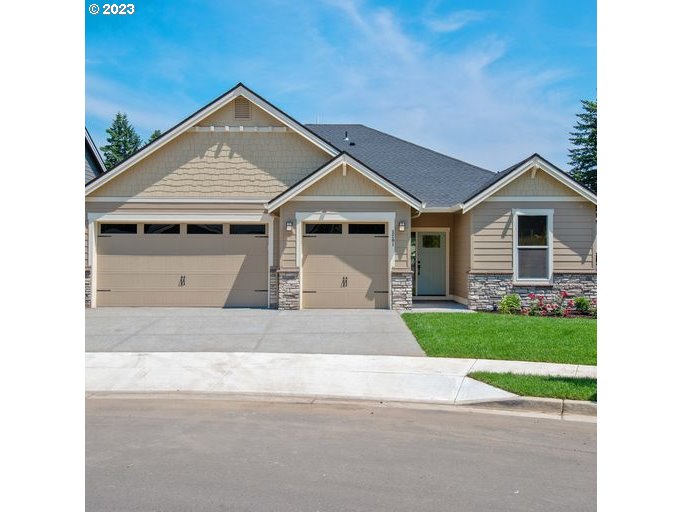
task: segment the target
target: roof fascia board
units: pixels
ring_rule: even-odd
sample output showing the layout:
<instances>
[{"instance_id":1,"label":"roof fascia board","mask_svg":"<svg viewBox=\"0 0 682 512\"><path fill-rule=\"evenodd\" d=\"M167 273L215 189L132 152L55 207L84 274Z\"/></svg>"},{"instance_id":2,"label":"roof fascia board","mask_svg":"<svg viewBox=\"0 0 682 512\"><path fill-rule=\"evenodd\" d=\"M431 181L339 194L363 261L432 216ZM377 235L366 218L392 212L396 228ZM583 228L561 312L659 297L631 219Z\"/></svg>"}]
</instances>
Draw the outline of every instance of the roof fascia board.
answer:
<instances>
[{"instance_id":1,"label":"roof fascia board","mask_svg":"<svg viewBox=\"0 0 682 512\"><path fill-rule=\"evenodd\" d=\"M508 184L529 170L534 168L538 168L544 171L592 203L597 205L597 200L596 196L586 189L568 178L559 170L551 164L543 159L536 156L520 166L502 179L496 182L473 198L463 204L463 213L465 213L487 199Z\"/></svg>"},{"instance_id":2,"label":"roof fascia board","mask_svg":"<svg viewBox=\"0 0 682 512\"><path fill-rule=\"evenodd\" d=\"M338 155L339 151L328 143L272 105L242 84L238 84L234 88L204 107L169 131L110 171L103 174L97 179L89 183L85 188L86 196L99 188L146 157L177 137L198 122L207 117L237 97L243 96L305 138L319 147L332 156Z\"/></svg>"},{"instance_id":3,"label":"roof fascia board","mask_svg":"<svg viewBox=\"0 0 682 512\"><path fill-rule=\"evenodd\" d=\"M420 212L423 207L422 203L408 195L404 192L346 153L342 153L302 181L295 185L279 196L273 199L268 205L268 212L272 212L323 178L339 166L345 163L374 183ZM371 196L368 196L368 201L371 201Z\"/></svg>"}]
</instances>

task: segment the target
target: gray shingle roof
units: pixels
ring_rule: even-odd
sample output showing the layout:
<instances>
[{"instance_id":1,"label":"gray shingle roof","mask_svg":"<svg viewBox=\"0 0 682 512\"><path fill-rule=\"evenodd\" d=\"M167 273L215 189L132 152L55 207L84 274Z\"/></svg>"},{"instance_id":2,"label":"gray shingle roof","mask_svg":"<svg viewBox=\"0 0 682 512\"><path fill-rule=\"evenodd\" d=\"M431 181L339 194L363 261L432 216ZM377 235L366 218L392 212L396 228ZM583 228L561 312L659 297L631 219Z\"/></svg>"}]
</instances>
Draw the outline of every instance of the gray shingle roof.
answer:
<instances>
[{"instance_id":1,"label":"gray shingle roof","mask_svg":"<svg viewBox=\"0 0 682 512\"><path fill-rule=\"evenodd\" d=\"M496 177L495 173L417 145L360 124L307 124L307 128L337 148L345 151L388 179L425 202L427 207L450 207L471 197L472 193L489 183ZM350 141L343 140L347 131Z\"/></svg>"}]
</instances>

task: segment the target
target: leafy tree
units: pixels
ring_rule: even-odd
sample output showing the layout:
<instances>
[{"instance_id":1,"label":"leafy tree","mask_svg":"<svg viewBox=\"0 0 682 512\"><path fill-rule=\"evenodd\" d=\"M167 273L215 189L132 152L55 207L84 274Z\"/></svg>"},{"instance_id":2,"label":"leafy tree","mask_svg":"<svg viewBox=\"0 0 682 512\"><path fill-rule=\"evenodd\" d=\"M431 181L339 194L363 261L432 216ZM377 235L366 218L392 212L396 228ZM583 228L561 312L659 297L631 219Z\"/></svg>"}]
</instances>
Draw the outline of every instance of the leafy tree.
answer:
<instances>
[{"instance_id":1,"label":"leafy tree","mask_svg":"<svg viewBox=\"0 0 682 512\"><path fill-rule=\"evenodd\" d=\"M569 150L569 162L571 166L571 174L575 180L596 193L597 191L597 101L581 100L583 112L576 114L579 120L574 127L575 131L571 133L570 141L574 147Z\"/></svg>"},{"instance_id":2,"label":"leafy tree","mask_svg":"<svg viewBox=\"0 0 682 512\"><path fill-rule=\"evenodd\" d=\"M138 150L142 143L141 139L133 127L129 122L126 114L118 112L113 120L111 125L106 131L108 135L107 140L107 145L101 147L104 157L107 169L111 169Z\"/></svg>"},{"instance_id":3,"label":"leafy tree","mask_svg":"<svg viewBox=\"0 0 682 512\"><path fill-rule=\"evenodd\" d=\"M150 135L150 136L147 142L147 144L149 144L155 140L162 135L162 134L161 130L157 129Z\"/></svg>"}]
</instances>

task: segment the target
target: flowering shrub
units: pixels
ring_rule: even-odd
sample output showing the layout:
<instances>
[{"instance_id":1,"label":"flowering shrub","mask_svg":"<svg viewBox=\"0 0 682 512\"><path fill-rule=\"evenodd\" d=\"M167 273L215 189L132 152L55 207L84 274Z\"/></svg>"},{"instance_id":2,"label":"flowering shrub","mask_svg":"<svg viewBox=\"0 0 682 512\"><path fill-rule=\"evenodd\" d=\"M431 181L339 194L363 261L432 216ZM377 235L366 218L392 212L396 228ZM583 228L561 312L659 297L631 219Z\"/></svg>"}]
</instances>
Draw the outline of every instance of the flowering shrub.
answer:
<instances>
[{"instance_id":1,"label":"flowering shrub","mask_svg":"<svg viewBox=\"0 0 682 512\"><path fill-rule=\"evenodd\" d=\"M574 301L570 300L566 300L568 296L567 292L562 290L556 298L539 295L532 293L528 295L529 301L529 306L521 310L522 314L530 316L568 316L574 309Z\"/></svg>"},{"instance_id":2,"label":"flowering shrub","mask_svg":"<svg viewBox=\"0 0 682 512\"><path fill-rule=\"evenodd\" d=\"M591 300L586 297L577 297L575 300L575 310L577 314L593 316L597 316L597 300Z\"/></svg>"}]
</instances>

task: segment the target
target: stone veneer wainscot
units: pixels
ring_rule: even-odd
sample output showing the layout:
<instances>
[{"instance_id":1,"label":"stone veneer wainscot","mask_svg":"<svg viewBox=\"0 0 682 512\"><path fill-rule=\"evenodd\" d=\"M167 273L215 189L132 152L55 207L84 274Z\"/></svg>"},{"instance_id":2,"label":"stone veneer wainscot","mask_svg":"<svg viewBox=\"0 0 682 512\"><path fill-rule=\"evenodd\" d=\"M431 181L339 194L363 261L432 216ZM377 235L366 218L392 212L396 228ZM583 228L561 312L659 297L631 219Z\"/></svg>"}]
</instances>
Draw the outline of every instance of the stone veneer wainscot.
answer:
<instances>
[{"instance_id":1,"label":"stone veneer wainscot","mask_svg":"<svg viewBox=\"0 0 682 512\"><path fill-rule=\"evenodd\" d=\"M549 285L525 285L513 284L512 274L480 274L470 273L468 279L468 305L470 309L490 311L505 295L515 293L520 296L524 305L528 305L528 295L532 293L539 295L555 296L564 290L572 297L584 296L590 299L597 300L597 275L588 273L555 273L553 277L553 283Z\"/></svg>"},{"instance_id":2,"label":"stone veneer wainscot","mask_svg":"<svg viewBox=\"0 0 682 512\"><path fill-rule=\"evenodd\" d=\"M413 271L406 269L394 269L391 273L391 308L394 310L412 310L412 287Z\"/></svg>"}]
</instances>

